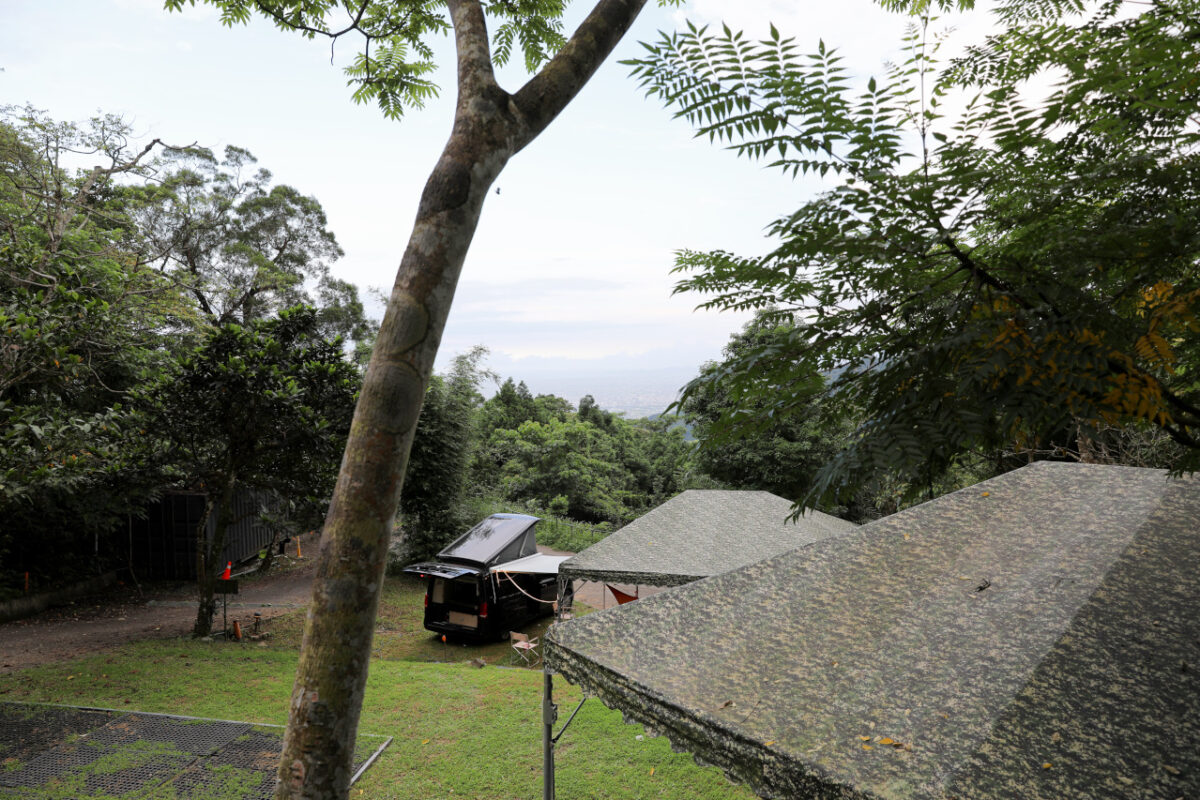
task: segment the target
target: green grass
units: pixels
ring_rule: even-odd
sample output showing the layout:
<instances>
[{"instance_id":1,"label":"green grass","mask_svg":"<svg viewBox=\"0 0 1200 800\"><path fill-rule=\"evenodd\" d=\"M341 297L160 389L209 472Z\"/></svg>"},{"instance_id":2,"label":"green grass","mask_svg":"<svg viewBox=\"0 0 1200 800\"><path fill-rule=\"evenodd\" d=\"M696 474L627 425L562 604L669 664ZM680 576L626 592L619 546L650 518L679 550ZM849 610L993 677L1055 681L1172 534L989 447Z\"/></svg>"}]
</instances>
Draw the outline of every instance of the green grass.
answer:
<instances>
[{"instance_id":1,"label":"green grass","mask_svg":"<svg viewBox=\"0 0 1200 800\"><path fill-rule=\"evenodd\" d=\"M390 580L386 584L359 732L395 737L393 743L352 790L352 798L396 800L455 797L497 799L538 797L541 790L541 670L492 666L507 663L512 652L506 643L476 647L446 646L420 627L421 587L409 580ZM35 701L284 724L297 660L296 653L302 613L270 621L270 646L181 640L132 644L111 653L0 676L0 699ZM753 797L747 790L728 784L718 770L697 767L687 755L672 753L666 740L643 738L642 727L623 724L620 714L589 700L558 745L556 758L558 794L571 800L663 798L710 800ZM562 721L579 701L580 693L560 679L555 683ZM467 660L481 656L491 665L476 669Z\"/></svg>"},{"instance_id":2,"label":"green grass","mask_svg":"<svg viewBox=\"0 0 1200 800\"><path fill-rule=\"evenodd\" d=\"M403 575L387 578L381 595L372 654L377 658L426 662L456 663L479 658L490 664L520 665L521 661L507 642L491 642L480 644L466 644L452 640L446 642L423 627L425 581L415 576ZM269 649L299 651L304 621L304 611L297 611L265 623L270 636L266 641ZM552 621L550 616L522 627L521 631L533 636L541 636Z\"/></svg>"},{"instance_id":3,"label":"green grass","mask_svg":"<svg viewBox=\"0 0 1200 800\"><path fill-rule=\"evenodd\" d=\"M23 800L78 800L83 797L92 800L116 800L120 795L112 795L100 789L88 789L89 779L100 779L131 770L172 762L184 767L195 758L167 743L157 742L135 741L123 746L118 750L106 753L90 763L67 770L57 778L39 787L22 787L17 794L0 794L4 797L19 797ZM92 743L85 740L79 747L83 748L94 747ZM12 790L0 789L1 793Z\"/></svg>"}]
</instances>

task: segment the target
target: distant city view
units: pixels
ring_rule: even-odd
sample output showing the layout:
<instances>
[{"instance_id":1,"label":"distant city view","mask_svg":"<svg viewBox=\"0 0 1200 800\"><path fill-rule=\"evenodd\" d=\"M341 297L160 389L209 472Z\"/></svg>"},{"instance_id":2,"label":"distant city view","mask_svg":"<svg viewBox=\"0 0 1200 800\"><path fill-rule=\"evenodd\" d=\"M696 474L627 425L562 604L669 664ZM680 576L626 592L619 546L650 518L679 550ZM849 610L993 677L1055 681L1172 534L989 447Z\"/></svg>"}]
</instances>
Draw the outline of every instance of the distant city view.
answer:
<instances>
[{"instance_id":1,"label":"distant city view","mask_svg":"<svg viewBox=\"0 0 1200 800\"><path fill-rule=\"evenodd\" d=\"M497 368L502 380L511 376L517 382L523 381L533 394L552 394L563 397L576 406L583 396L591 394L602 409L622 413L630 419L660 414L673 402L682 386L699 372L697 368L667 368L659 370L615 370L577 371L579 368L563 369L561 361L558 369L530 368L527 374L522 372L522 363L512 366L512 373ZM486 396L495 392L495 386L482 387Z\"/></svg>"}]
</instances>

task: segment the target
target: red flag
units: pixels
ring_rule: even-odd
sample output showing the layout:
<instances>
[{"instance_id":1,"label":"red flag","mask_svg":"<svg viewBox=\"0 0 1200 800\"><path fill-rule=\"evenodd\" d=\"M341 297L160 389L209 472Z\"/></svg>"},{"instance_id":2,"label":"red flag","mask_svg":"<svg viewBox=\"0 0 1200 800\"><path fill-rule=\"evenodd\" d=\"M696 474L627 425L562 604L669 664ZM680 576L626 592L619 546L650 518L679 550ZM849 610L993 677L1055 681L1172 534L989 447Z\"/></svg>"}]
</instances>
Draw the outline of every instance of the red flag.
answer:
<instances>
[{"instance_id":1,"label":"red flag","mask_svg":"<svg viewBox=\"0 0 1200 800\"><path fill-rule=\"evenodd\" d=\"M625 604L639 599L637 595L631 595L617 589L611 585L605 584L612 593L619 604Z\"/></svg>"}]
</instances>

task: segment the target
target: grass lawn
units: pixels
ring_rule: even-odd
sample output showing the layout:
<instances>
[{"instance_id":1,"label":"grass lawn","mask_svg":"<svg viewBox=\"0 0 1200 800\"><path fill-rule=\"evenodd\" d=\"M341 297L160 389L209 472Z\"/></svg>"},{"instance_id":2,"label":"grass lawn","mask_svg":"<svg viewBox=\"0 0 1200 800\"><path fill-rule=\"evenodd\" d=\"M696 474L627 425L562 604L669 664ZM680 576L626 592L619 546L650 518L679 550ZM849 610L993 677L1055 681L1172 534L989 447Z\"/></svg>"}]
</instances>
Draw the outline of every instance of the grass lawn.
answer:
<instances>
[{"instance_id":1,"label":"grass lawn","mask_svg":"<svg viewBox=\"0 0 1200 800\"><path fill-rule=\"evenodd\" d=\"M505 667L513 653L506 643L467 648L442 642L421 628L421 588L413 581L389 578L384 591L360 730L394 737L394 742L351 792L354 798L534 798L541 793L541 670ZM269 622L269 646L181 640L138 643L108 654L23 671L0 678L0 698L147 711L283 725L295 670L302 612ZM752 798L750 791L728 784L717 769L697 767L688 755L672 753L665 739L642 738L642 727L623 724L620 714L589 700L556 749L558 795L566 800L589 798L680 798ZM556 681L556 700L563 720L579 701L580 693L560 679ZM490 666L478 669L467 662L482 657Z\"/></svg>"}]
</instances>

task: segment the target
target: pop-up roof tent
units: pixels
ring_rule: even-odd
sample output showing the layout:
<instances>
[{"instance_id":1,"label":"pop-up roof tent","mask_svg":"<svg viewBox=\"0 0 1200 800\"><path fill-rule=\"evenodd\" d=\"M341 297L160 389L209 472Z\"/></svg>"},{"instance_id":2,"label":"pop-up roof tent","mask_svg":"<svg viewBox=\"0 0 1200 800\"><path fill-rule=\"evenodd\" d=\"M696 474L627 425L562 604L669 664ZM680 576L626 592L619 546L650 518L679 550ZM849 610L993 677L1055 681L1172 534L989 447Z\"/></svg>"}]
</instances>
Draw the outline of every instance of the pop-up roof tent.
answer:
<instances>
[{"instance_id":1,"label":"pop-up roof tent","mask_svg":"<svg viewBox=\"0 0 1200 800\"><path fill-rule=\"evenodd\" d=\"M404 572L452 579L466 574L511 573L555 574L565 557L539 555L537 548L534 529L540 518L522 514L498 513L486 518L437 553L437 562L423 562L406 566Z\"/></svg>"},{"instance_id":2,"label":"pop-up roof tent","mask_svg":"<svg viewBox=\"0 0 1200 800\"><path fill-rule=\"evenodd\" d=\"M820 540L855 530L857 525L817 511L808 512L791 523L792 503L766 491L687 490L562 563L559 574L562 579L662 586L680 585L732 569Z\"/></svg>"},{"instance_id":3,"label":"pop-up roof tent","mask_svg":"<svg viewBox=\"0 0 1200 800\"><path fill-rule=\"evenodd\" d=\"M767 797L860 798L1200 798L1200 476L1170 480L1163 471L1043 461L820 542L631 604L553 626L546 639L546 666L627 715Z\"/></svg>"},{"instance_id":4,"label":"pop-up roof tent","mask_svg":"<svg viewBox=\"0 0 1200 800\"><path fill-rule=\"evenodd\" d=\"M473 573L484 576L489 571L495 573L532 573L536 575L556 575L559 566L567 558L562 555L543 555L538 552L538 543L534 536L534 528L542 519L518 513L495 513L447 545L439 552L437 561L424 561L404 567L404 571L423 576L430 575L445 578L454 578Z\"/></svg>"},{"instance_id":5,"label":"pop-up roof tent","mask_svg":"<svg viewBox=\"0 0 1200 800\"><path fill-rule=\"evenodd\" d=\"M532 555L537 553L534 528L540 518L527 515L502 513L491 515L473 527L438 553L439 561L488 566Z\"/></svg>"}]
</instances>

